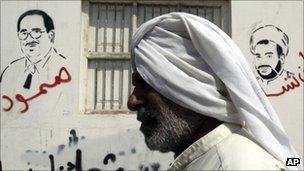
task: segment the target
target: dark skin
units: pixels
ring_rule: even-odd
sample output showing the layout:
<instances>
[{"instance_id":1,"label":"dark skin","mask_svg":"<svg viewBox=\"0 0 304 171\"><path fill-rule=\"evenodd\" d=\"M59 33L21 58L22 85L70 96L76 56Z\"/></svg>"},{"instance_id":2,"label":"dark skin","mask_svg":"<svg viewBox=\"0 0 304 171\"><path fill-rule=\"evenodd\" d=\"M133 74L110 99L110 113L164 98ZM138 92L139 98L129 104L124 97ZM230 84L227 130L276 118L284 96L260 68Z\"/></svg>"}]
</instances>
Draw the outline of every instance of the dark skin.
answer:
<instances>
[{"instance_id":1,"label":"dark skin","mask_svg":"<svg viewBox=\"0 0 304 171\"><path fill-rule=\"evenodd\" d=\"M160 94L155 90L147 83L145 82L138 72L135 71L132 75L132 84L135 86L133 91L128 100L128 108L132 111L137 111L142 107L144 107L148 105L152 105L156 110L159 110L160 106L160 101L165 98L165 97ZM209 117L198 114L193 111L184 108L176 104L178 107L189 111L189 113L193 113L193 114L201 116L201 123L199 127L197 127L195 133L192 137L192 141L190 142L186 142L180 145L178 149L179 150L172 151L176 154L174 155L177 156L193 143L211 131L222 123L222 122L214 118Z\"/></svg>"}]
</instances>

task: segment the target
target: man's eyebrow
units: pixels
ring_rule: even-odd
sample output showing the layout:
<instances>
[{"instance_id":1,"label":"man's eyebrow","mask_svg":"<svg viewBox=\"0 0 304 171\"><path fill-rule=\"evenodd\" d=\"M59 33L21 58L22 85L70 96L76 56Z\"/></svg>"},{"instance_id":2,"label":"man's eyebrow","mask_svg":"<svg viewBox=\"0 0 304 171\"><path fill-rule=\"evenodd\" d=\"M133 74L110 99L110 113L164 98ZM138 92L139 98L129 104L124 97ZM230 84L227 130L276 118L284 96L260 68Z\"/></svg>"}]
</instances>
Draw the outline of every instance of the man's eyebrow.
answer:
<instances>
[{"instance_id":1,"label":"man's eyebrow","mask_svg":"<svg viewBox=\"0 0 304 171\"><path fill-rule=\"evenodd\" d=\"M265 54L267 55L268 54L273 54L273 52L266 52Z\"/></svg>"},{"instance_id":2,"label":"man's eyebrow","mask_svg":"<svg viewBox=\"0 0 304 171\"><path fill-rule=\"evenodd\" d=\"M41 29L39 28L33 28L30 30L35 31L41 31Z\"/></svg>"},{"instance_id":3,"label":"man's eyebrow","mask_svg":"<svg viewBox=\"0 0 304 171\"><path fill-rule=\"evenodd\" d=\"M28 31L26 29L21 29L20 32Z\"/></svg>"}]
</instances>

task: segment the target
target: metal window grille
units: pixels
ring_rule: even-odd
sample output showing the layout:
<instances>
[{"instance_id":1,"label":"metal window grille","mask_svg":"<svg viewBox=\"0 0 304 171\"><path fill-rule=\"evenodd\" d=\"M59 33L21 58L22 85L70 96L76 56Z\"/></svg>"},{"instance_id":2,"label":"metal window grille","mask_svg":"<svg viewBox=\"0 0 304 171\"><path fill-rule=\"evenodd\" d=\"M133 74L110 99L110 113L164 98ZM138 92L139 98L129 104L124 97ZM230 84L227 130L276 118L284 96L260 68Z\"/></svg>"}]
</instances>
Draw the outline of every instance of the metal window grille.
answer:
<instances>
[{"instance_id":1,"label":"metal window grille","mask_svg":"<svg viewBox=\"0 0 304 171\"><path fill-rule=\"evenodd\" d=\"M220 27L225 30L223 24L223 14L222 6L218 5L208 6L204 5L204 0L201 5L190 5L172 4L166 5L162 4L132 3L90 3L89 17L88 50L88 64L86 94L86 111L89 113L116 113L127 112L127 100L132 90L131 79L131 73L129 48L131 37L135 28L150 19L166 13L179 11L194 14L206 18Z\"/></svg>"}]
</instances>

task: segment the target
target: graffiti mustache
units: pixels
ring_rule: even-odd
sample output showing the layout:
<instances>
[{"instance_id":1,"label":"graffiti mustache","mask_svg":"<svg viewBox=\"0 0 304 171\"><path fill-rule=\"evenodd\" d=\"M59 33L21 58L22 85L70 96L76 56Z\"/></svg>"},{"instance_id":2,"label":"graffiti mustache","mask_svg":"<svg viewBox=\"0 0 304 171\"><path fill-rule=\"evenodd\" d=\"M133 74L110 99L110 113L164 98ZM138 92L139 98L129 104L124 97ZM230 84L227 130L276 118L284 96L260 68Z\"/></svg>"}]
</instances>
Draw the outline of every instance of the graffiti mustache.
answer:
<instances>
[{"instance_id":1,"label":"graffiti mustache","mask_svg":"<svg viewBox=\"0 0 304 171\"><path fill-rule=\"evenodd\" d=\"M260 70L264 70L261 68L267 67L271 68L272 72L276 72L274 73L279 74L279 72L275 69L274 69L269 65L260 65L257 70L260 72L262 71Z\"/></svg>"},{"instance_id":2,"label":"graffiti mustache","mask_svg":"<svg viewBox=\"0 0 304 171\"><path fill-rule=\"evenodd\" d=\"M260 69L266 67L268 67L273 68L269 65L261 65L257 68Z\"/></svg>"},{"instance_id":3,"label":"graffiti mustache","mask_svg":"<svg viewBox=\"0 0 304 171\"><path fill-rule=\"evenodd\" d=\"M39 44L39 42L37 41L33 41L26 43L25 46L33 46L37 44Z\"/></svg>"}]
</instances>

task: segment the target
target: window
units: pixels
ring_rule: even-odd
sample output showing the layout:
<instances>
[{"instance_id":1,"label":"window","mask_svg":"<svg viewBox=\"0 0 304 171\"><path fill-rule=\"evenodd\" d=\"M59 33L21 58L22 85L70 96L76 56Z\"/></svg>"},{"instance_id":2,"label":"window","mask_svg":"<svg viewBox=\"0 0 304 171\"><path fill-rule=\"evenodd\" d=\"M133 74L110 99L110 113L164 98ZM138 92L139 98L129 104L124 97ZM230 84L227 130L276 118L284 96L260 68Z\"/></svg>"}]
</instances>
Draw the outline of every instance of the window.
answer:
<instances>
[{"instance_id":1,"label":"window","mask_svg":"<svg viewBox=\"0 0 304 171\"><path fill-rule=\"evenodd\" d=\"M183 2L177 1L137 1L97 1L83 2L83 20L89 20L84 24L83 41L85 40L83 54L85 59L83 59L86 67L83 75L86 77L84 86L85 90L83 99L84 113L128 113L127 104L127 100L132 90L131 79L131 72L129 47L131 39L131 36L138 26L150 19L165 13L180 11L194 14L205 18L213 22L229 34L228 19L228 1L187 1Z\"/></svg>"}]
</instances>

